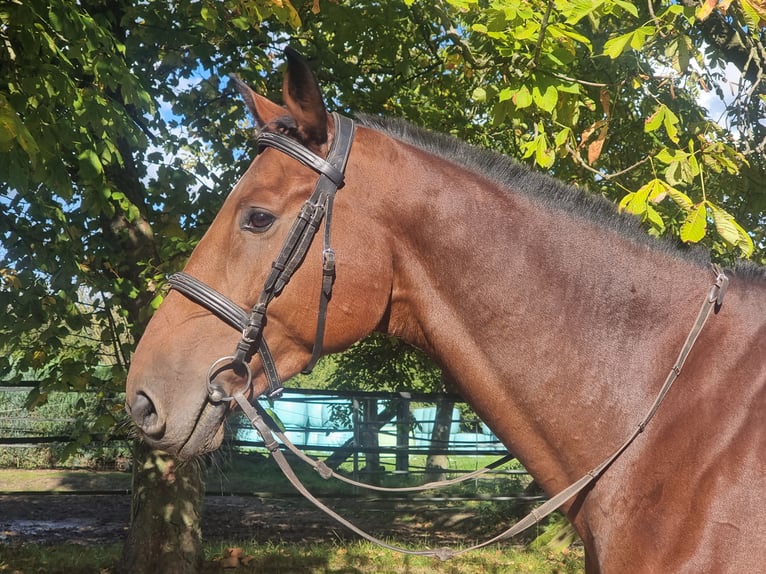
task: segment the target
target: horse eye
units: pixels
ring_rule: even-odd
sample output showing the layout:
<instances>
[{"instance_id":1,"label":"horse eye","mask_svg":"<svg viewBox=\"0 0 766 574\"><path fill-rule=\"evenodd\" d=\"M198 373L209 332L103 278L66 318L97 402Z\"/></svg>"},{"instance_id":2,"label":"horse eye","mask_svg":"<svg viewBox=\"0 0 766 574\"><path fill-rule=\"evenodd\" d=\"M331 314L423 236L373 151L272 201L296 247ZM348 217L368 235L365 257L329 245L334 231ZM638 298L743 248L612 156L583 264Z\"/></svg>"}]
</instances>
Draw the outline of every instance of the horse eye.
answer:
<instances>
[{"instance_id":1,"label":"horse eye","mask_svg":"<svg viewBox=\"0 0 766 574\"><path fill-rule=\"evenodd\" d=\"M269 229L277 218L271 213L265 210L259 209L252 209L246 214L242 225L242 229L253 232L263 232Z\"/></svg>"}]
</instances>

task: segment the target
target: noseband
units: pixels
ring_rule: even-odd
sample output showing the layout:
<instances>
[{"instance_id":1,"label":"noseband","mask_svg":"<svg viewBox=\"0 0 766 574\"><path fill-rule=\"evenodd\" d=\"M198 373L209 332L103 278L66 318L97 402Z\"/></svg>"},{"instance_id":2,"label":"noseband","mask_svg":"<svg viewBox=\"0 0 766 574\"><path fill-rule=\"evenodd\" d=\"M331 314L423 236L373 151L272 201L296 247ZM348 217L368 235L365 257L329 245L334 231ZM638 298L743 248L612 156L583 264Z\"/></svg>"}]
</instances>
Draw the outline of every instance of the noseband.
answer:
<instances>
[{"instance_id":1,"label":"noseband","mask_svg":"<svg viewBox=\"0 0 766 574\"><path fill-rule=\"evenodd\" d=\"M263 335L268 304L281 293L296 270L300 267L323 220L324 224L323 271L316 332L312 355L303 372L310 372L322 354L327 309L335 276L335 253L330 245L333 201L336 191L343 185L344 173L354 136L354 122L348 118L333 112L335 135L326 159L321 158L297 141L279 133L262 131L256 139L259 152L266 147L274 148L319 173L319 178L312 193L301 209L286 238L266 280L256 303L248 314L228 298L187 273L181 272L173 274L168 281L168 285L243 333L232 355L219 358L211 366L207 375L207 383L210 400L214 402L231 401L233 397L213 381L218 373L230 369L243 375L246 380L242 393L253 383L249 362L258 353L268 384L267 396L272 399L280 396L283 389L274 361Z\"/></svg>"}]
</instances>

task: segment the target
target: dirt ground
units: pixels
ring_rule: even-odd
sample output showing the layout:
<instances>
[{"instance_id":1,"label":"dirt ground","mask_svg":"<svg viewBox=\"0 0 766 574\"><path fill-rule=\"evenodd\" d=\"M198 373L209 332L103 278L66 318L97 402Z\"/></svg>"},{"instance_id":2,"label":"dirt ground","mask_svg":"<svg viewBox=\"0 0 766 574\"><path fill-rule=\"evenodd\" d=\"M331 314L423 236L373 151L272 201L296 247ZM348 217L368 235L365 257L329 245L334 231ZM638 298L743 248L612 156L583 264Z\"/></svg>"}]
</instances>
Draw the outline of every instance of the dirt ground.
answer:
<instances>
[{"instance_id":1,"label":"dirt ground","mask_svg":"<svg viewBox=\"0 0 766 574\"><path fill-rule=\"evenodd\" d=\"M68 543L85 545L123 542L129 521L130 496L126 494L72 494L61 493L48 495L32 494L0 494L0 544L23 544L27 543L56 544ZM276 542L280 541L305 543L356 538L353 534L300 498L265 499L256 497L226 496L207 496L202 521L203 538L207 541L233 543L240 541ZM349 517L361 527L379 536L430 544L464 541L480 535L476 515L455 509L425 508L420 504L380 501L329 499L326 503Z\"/></svg>"}]
</instances>

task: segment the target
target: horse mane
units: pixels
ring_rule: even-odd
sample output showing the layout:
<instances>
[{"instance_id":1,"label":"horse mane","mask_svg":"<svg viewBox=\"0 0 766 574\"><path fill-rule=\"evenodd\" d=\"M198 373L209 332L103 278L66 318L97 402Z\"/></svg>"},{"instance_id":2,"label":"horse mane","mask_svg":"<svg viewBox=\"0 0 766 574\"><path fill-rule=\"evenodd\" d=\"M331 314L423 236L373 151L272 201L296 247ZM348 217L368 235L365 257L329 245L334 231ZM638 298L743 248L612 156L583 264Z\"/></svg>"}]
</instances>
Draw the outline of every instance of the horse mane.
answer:
<instances>
[{"instance_id":1,"label":"horse mane","mask_svg":"<svg viewBox=\"0 0 766 574\"><path fill-rule=\"evenodd\" d=\"M708 250L700 247L683 245L675 238L656 238L649 235L643 230L637 218L631 215L619 213L614 203L601 196L564 183L546 174L538 172L511 158L490 150L471 145L455 137L430 131L412 124L402 119L360 114L357 118L360 125L380 131L398 140L437 156L493 181L510 191L523 193L547 207L566 211L614 230L633 241L646 245L653 249L678 256L700 266L710 265L710 256ZM733 269L739 277L766 280L766 268L746 261L736 263Z\"/></svg>"}]
</instances>

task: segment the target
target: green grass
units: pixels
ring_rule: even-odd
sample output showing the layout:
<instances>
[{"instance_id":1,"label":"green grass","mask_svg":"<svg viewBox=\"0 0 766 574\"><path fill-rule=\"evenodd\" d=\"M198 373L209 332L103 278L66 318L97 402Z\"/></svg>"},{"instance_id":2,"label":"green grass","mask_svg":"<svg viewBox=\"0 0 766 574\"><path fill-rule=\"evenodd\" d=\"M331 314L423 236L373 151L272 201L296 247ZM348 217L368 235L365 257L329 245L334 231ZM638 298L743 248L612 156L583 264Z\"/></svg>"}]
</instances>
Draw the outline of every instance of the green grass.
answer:
<instances>
[{"instance_id":1,"label":"green grass","mask_svg":"<svg viewBox=\"0 0 766 574\"><path fill-rule=\"evenodd\" d=\"M119 558L122 549L120 544L101 546L60 545L54 546L32 544L20 545L0 545L0 573L19 574L43 573L48 574L111 574Z\"/></svg>"},{"instance_id":2,"label":"green grass","mask_svg":"<svg viewBox=\"0 0 766 574\"><path fill-rule=\"evenodd\" d=\"M239 574L400 574L496 574L512 572L548 574L557 573L575 574L583 572L583 558L581 550L575 549L562 553L552 553L540 550L495 547L476 551L444 562L431 558L407 556L382 549L365 542L353 542L342 545L338 544L289 545L283 544L253 545L232 549L219 545L205 547L204 574L235 572ZM77 546L42 546L38 545L0 546L0 573L29 574L43 572L50 574L113 574L122 549L118 545L81 547Z\"/></svg>"},{"instance_id":3,"label":"green grass","mask_svg":"<svg viewBox=\"0 0 766 574\"><path fill-rule=\"evenodd\" d=\"M21 469L0 469L0 492L57 492L108 491L129 491L131 487L131 476L128 472L55 469L39 469L35 470Z\"/></svg>"},{"instance_id":4,"label":"green grass","mask_svg":"<svg viewBox=\"0 0 766 574\"><path fill-rule=\"evenodd\" d=\"M204 574L229 572L261 574L372 574L386 573L405 574L472 574L488 574L512 572L551 573L583 573L583 554L579 547L567 547L571 539L565 539L557 543L557 551L552 551L553 545L531 549L519 547L489 547L442 563L435 559L401 555L363 542L308 544L250 544L231 551L222 543L205 545ZM29 574L41 572L52 574L114 574L121 553L121 545L88 546L6 545L0 544L0 574ZM129 485L130 475L126 473L98 473L90 471L36 471L0 470L0 491L49 490L62 492L95 489L124 489ZM284 480L273 462L253 456L235 459L232 463L223 459L209 471L207 483L208 493L241 492L256 492L266 488L276 494L282 490L292 493L292 487ZM505 494L518 490L520 477L505 476L449 489L450 496L473 493ZM520 509L507 508L501 503L475 502L463 506L487 514L486 526L492 535ZM311 490L322 495L348 493L350 488L335 481L325 481L305 465L299 464L296 468ZM465 461L455 458L453 468L465 465L475 468L493 460ZM401 484L414 478L387 476L384 482ZM381 513L380 521L388 519Z\"/></svg>"},{"instance_id":5,"label":"green grass","mask_svg":"<svg viewBox=\"0 0 766 574\"><path fill-rule=\"evenodd\" d=\"M206 487L208 494L226 494L230 492L260 492L266 489L272 494L293 494L294 490L273 461L263 455L237 455L229 460L218 460L207 472ZM476 493L509 495L522 490L532 479L527 475L488 475L479 482L474 480L439 491L442 495L460 496ZM288 458L296 474L312 492L327 496L348 494L353 488L337 480L323 480L316 472L303 462L288 454ZM496 461L499 457L492 456L478 457L455 457L449 457L450 467L446 474L452 478L460 475L453 471L474 471ZM382 460L388 471L378 477L382 486L393 487L418 485L423 483L422 473L403 475L392 474L393 467ZM414 467L425 467L426 456L410 456L410 464ZM347 476L352 477L352 463L348 460L337 469ZM503 466L502 470L518 470L522 468L516 460ZM358 480L362 482L372 482L371 476L362 474ZM325 455L318 455L319 460L324 459Z\"/></svg>"}]
</instances>

